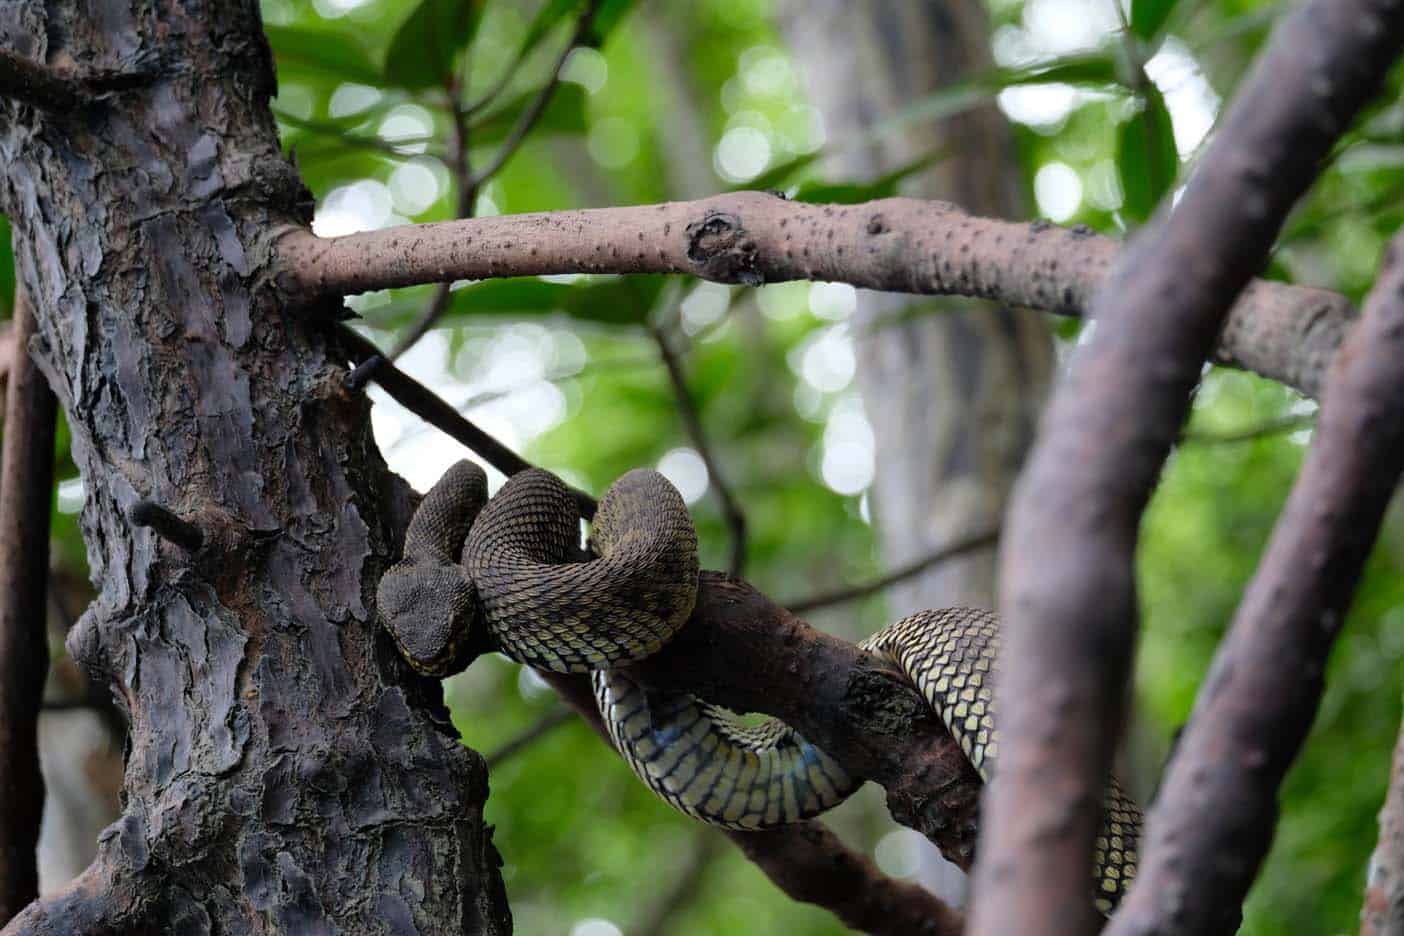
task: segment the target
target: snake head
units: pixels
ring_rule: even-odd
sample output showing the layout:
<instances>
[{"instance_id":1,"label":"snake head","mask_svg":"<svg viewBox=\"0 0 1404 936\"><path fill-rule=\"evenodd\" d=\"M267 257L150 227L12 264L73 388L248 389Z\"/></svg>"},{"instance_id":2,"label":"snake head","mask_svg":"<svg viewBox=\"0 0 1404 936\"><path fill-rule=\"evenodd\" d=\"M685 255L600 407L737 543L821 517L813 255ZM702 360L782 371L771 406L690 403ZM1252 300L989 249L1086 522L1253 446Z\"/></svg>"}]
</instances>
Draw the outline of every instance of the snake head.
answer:
<instances>
[{"instance_id":1,"label":"snake head","mask_svg":"<svg viewBox=\"0 0 1404 936\"><path fill-rule=\"evenodd\" d=\"M414 670L426 676L443 677L462 671L479 652L485 637L475 589L463 568L454 563L417 561L407 558L386 572L377 588L377 603L382 620L402 656Z\"/></svg>"}]
</instances>

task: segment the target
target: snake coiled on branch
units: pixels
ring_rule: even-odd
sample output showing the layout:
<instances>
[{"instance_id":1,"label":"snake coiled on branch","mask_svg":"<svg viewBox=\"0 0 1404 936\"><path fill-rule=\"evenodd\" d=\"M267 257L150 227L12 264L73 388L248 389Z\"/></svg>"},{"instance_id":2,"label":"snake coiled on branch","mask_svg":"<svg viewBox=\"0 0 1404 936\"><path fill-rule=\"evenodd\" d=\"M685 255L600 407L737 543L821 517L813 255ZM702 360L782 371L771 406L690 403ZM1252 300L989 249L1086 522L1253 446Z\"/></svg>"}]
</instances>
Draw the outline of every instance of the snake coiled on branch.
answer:
<instances>
[{"instance_id":1,"label":"snake coiled on branch","mask_svg":"<svg viewBox=\"0 0 1404 936\"><path fill-rule=\"evenodd\" d=\"M637 775L662 799L688 815L730 829L760 829L810 818L840 803L861 783L834 760L778 719L746 727L731 712L682 693L645 688L618 669L655 653L688 621L698 589L697 539L686 505L670 483L654 470L631 470L607 489L592 523L587 556L581 557L578 506L564 482L536 468L513 475L489 501L484 470L465 460L449 470L421 501L407 530L403 559L386 572L378 587L378 609L403 658L418 672L438 677L462 670L482 649L493 648L524 664L554 672L592 674L595 697L612 741ZM997 618L988 611L949 608L915 613L873 635L859 646L896 664L937 712L983 780L990 782L999 748L993 694L1000 644ZM1135 875L1142 812L1110 777L1094 859L1094 899L1104 913L1112 911Z\"/></svg>"}]
</instances>

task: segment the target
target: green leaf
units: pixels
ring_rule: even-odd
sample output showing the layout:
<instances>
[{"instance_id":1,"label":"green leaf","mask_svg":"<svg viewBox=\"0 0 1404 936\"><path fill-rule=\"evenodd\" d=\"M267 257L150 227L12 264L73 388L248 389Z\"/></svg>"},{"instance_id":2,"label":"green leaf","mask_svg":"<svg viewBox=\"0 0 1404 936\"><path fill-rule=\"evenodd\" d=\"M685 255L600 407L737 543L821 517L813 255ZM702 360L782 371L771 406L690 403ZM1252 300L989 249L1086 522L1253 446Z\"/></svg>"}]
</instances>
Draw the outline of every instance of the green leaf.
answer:
<instances>
[{"instance_id":1,"label":"green leaf","mask_svg":"<svg viewBox=\"0 0 1404 936\"><path fill-rule=\"evenodd\" d=\"M1144 91L1142 109L1118 128L1118 167L1124 198L1122 211L1128 220L1143 222L1150 217L1158 203L1175 182L1179 166L1171 119L1162 96L1153 85Z\"/></svg>"},{"instance_id":2,"label":"green leaf","mask_svg":"<svg viewBox=\"0 0 1404 936\"><path fill-rule=\"evenodd\" d=\"M1176 0L1133 0L1131 8L1130 27L1133 34L1147 43L1151 42L1159 33L1176 7Z\"/></svg>"},{"instance_id":3,"label":"green leaf","mask_svg":"<svg viewBox=\"0 0 1404 936\"><path fill-rule=\"evenodd\" d=\"M587 91L575 84L563 84L556 88L546 109L532 129L533 134L547 133L566 134L584 133L587 129L586 110ZM533 104L540 93L540 89L532 89L472 126L471 139L474 146L495 144L502 141L516 124L522 112Z\"/></svg>"},{"instance_id":4,"label":"green leaf","mask_svg":"<svg viewBox=\"0 0 1404 936\"><path fill-rule=\"evenodd\" d=\"M265 30L281 74L299 71L319 76L329 75L371 86L378 86L382 79L380 70L352 34L336 30L267 25Z\"/></svg>"},{"instance_id":5,"label":"green leaf","mask_svg":"<svg viewBox=\"0 0 1404 936\"><path fill-rule=\"evenodd\" d=\"M385 62L385 78L389 83L411 89L425 88L444 84L451 76L457 56L473 38L482 16L485 0L422 0L401 26L391 41Z\"/></svg>"},{"instance_id":6,"label":"green leaf","mask_svg":"<svg viewBox=\"0 0 1404 936\"><path fill-rule=\"evenodd\" d=\"M1012 86L1045 83L1063 83L1082 86L1096 86L1116 83L1118 79L1118 67L1115 57L1103 54L1093 54L1070 56L1022 69L1001 69L984 78L976 79L976 83L1001 89Z\"/></svg>"}]
</instances>

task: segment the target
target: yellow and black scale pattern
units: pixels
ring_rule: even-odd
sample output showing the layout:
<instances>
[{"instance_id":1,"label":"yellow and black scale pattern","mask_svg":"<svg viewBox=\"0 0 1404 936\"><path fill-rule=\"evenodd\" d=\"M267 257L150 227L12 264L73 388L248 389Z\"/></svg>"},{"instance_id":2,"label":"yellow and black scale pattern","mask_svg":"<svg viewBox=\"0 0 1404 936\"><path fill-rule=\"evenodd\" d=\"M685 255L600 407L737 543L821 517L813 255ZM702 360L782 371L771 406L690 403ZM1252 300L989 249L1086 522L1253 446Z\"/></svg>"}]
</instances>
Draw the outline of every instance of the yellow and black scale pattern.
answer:
<instances>
[{"instance_id":1,"label":"yellow and black scale pattern","mask_svg":"<svg viewBox=\"0 0 1404 936\"><path fill-rule=\"evenodd\" d=\"M378 591L380 611L405 658L419 671L439 676L462 668L466 631L483 621L501 652L521 662L556 672L592 672L597 703L614 744L638 776L665 802L703 821L731 828L760 829L810 818L842 802L858 784L832 759L778 719L747 728L728 711L683 694L646 689L615 669L659 650L688 619L696 597L698 570L696 537L685 504L672 485L654 471L628 472L605 493L592 527L590 562L571 562L580 536L575 504L562 481L536 469L513 476L484 507L485 481L477 467L463 461L426 495L410 526L404 560L386 573ZM988 611L952 608L920 612L891 625L862 643L864 649L887 658L903 671L937 712L985 782L993 776L999 748L993 692L1000 648L997 618ZM1102 829L1096 841L1094 880L1096 904L1105 914L1114 909L1135 876L1141 811L1110 777ZM461 545L462 563L451 561Z\"/></svg>"}]
</instances>

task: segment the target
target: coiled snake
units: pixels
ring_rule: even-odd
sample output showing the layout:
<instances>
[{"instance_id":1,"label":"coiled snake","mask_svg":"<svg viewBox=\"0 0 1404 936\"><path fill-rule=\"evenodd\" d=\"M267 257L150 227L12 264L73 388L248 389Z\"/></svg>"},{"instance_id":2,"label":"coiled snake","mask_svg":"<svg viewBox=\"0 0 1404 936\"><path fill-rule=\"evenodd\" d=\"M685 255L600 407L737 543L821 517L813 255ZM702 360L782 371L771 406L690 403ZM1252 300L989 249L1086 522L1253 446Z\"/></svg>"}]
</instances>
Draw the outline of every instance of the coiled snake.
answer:
<instances>
[{"instance_id":1,"label":"coiled snake","mask_svg":"<svg viewBox=\"0 0 1404 936\"><path fill-rule=\"evenodd\" d=\"M422 500L408 528L403 559L386 573L378 588L379 612L405 660L421 674L441 676L460 671L487 642L518 662L554 672L592 673L595 696L613 742L638 776L660 797L686 814L728 828L759 829L812 817L842 802L861 782L778 719L747 728L727 711L684 694L645 689L615 668L656 653L688 619L695 602L699 572L696 535L684 502L669 482L653 470L633 470L614 483L602 498L591 528L589 561L577 562L580 520L568 487L548 472L531 470L512 476L490 501L483 469L464 460L449 470ZM870 637L860 646L895 663L923 693L986 783L992 774L999 746L992 692L999 648L998 620L987 611L951 608L913 614ZM1135 874L1141 812L1110 778L1094 867L1095 900L1104 913L1113 910Z\"/></svg>"}]
</instances>

